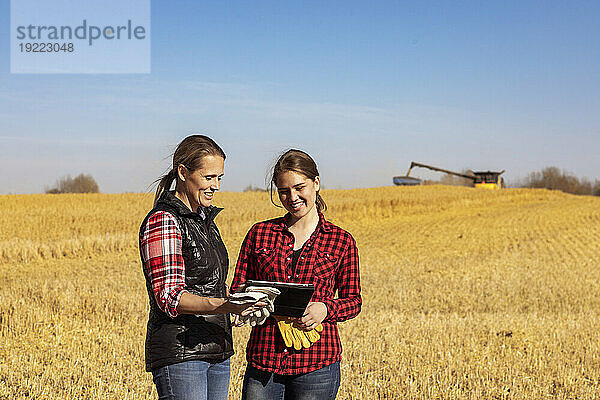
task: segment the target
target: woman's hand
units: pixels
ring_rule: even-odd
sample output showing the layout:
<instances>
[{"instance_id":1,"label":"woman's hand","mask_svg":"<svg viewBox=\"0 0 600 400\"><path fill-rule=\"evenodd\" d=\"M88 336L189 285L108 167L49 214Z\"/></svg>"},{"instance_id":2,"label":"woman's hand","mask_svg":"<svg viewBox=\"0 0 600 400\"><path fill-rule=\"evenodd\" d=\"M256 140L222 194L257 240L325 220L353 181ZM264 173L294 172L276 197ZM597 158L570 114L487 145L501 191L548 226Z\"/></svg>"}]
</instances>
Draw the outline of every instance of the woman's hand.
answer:
<instances>
[{"instance_id":1,"label":"woman's hand","mask_svg":"<svg viewBox=\"0 0 600 400\"><path fill-rule=\"evenodd\" d=\"M267 306L267 303L262 301L250 304L235 304L231 302L227 301L222 307L229 313L242 316L245 316L261 309Z\"/></svg>"},{"instance_id":2,"label":"woman's hand","mask_svg":"<svg viewBox=\"0 0 600 400\"><path fill-rule=\"evenodd\" d=\"M260 309L267 306L267 303L261 301L253 303L239 304L235 304L227 300L227 298L215 298L198 296L185 291L180 298L177 308L177 312L184 314L226 314L230 313L242 315L247 315Z\"/></svg>"},{"instance_id":3,"label":"woman's hand","mask_svg":"<svg viewBox=\"0 0 600 400\"><path fill-rule=\"evenodd\" d=\"M262 325L269 316L273 308L273 304L269 304L265 306L262 305L267 303L261 301L256 303L252 305L252 307L238 314L234 314L233 326L238 327L242 326L249 322L249 324L253 327L256 325ZM250 315L254 313L256 315Z\"/></svg>"},{"instance_id":4,"label":"woman's hand","mask_svg":"<svg viewBox=\"0 0 600 400\"><path fill-rule=\"evenodd\" d=\"M302 318L296 320L294 324L297 328L307 331L309 331L315 328L326 318L328 313L327 308L325 304L321 302L310 302L306 308L305 312Z\"/></svg>"},{"instance_id":5,"label":"woman's hand","mask_svg":"<svg viewBox=\"0 0 600 400\"><path fill-rule=\"evenodd\" d=\"M238 314L234 314L233 317L232 326L236 327L240 327L246 324L243 322Z\"/></svg>"}]
</instances>

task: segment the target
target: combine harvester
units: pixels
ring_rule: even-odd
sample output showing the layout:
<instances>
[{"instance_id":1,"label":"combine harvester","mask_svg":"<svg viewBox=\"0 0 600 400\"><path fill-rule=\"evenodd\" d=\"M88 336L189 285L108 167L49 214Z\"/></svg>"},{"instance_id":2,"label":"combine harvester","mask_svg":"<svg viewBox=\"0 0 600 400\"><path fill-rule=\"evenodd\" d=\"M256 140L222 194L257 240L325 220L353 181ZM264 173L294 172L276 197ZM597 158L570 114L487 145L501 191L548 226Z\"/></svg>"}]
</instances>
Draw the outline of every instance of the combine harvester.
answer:
<instances>
[{"instance_id":1,"label":"combine harvester","mask_svg":"<svg viewBox=\"0 0 600 400\"><path fill-rule=\"evenodd\" d=\"M466 174L459 173L431 166L412 161L409 170L405 176L397 176L393 178L393 184L400 186L409 186L420 185L423 183L421 179L409 176L413 167L420 167L430 169L434 171L441 172L472 180L473 184L473 187L491 189L500 189L504 187L504 179L499 176L505 172L504 170L499 172L487 171L482 171L472 172L470 171Z\"/></svg>"}]
</instances>

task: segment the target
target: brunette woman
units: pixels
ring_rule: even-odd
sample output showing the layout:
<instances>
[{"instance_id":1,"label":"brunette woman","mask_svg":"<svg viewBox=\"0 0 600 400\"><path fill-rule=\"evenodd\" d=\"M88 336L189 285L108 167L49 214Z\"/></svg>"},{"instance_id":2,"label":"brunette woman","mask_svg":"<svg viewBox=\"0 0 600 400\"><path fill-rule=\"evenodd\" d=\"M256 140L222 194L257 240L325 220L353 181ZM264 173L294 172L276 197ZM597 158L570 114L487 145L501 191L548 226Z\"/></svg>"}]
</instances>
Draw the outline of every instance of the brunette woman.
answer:
<instances>
[{"instance_id":1,"label":"brunette woman","mask_svg":"<svg viewBox=\"0 0 600 400\"><path fill-rule=\"evenodd\" d=\"M298 350L294 347L287 347L274 318L268 318L264 325L253 327L247 347L247 367L244 379L243 398L248 400L269 399L332 399L336 397L340 382L341 345L336 323L353 318L360 312L361 303L358 254L354 238L347 232L326 220L322 213L327 208L320 194L320 177L314 160L307 153L297 150L289 150L280 157L274 167L271 179L272 185L276 186L279 198L287 214L281 217L255 224L248 233L242 245L232 286L233 290L240 288L247 279L314 284L315 292L302 317L294 322L296 328L306 332L322 327L319 340Z\"/></svg>"},{"instance_id":2,"label":"brunette woman","mask_svg":"<svg viewBox=\"0 0 600 400\"><path fill-rule=\"evenodd\" d=\"M172 169L159 180L154 206L142 223L139 234L140 251L150 303L150 311L145 346L146 370L151 372L160 399L204 399L227 400L230 370L229 359L233 352L231 325L228 313L245 313L253 310L252 306L231 304L227 299L226 279L228 268L228 255L214 220L222 209L212 206L213 196L219 189L224 170L225 152L211 139L202 135L194 135L186 138L178 145L173 156ZM174 191L170 190L175 181Z\"/></svg>"}]
</instances>

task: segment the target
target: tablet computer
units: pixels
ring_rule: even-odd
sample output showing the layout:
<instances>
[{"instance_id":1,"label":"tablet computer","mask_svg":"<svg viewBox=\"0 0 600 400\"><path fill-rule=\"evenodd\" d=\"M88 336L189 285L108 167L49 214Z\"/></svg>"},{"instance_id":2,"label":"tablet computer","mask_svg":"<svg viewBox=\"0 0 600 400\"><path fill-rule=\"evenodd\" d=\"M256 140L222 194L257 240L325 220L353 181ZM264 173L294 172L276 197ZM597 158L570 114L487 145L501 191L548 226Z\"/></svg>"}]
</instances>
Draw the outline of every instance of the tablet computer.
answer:
<instances>
[{"instance_id":1,"label":"tablet computer","mask_svg":"<svg viewBox=\"0 0 600 400\"><path fill-rule=\"evenodd\" d=\"M299 318L303 316L305 310L315 290L314 285L310 284L303 284L282 282L278 282L254 280L247 280L243 288L252 286L267 287L272 287L277 288L281 292L274 301L274 310L273 315L282 316L295 317Z\"/></svg>"}]
</instances>

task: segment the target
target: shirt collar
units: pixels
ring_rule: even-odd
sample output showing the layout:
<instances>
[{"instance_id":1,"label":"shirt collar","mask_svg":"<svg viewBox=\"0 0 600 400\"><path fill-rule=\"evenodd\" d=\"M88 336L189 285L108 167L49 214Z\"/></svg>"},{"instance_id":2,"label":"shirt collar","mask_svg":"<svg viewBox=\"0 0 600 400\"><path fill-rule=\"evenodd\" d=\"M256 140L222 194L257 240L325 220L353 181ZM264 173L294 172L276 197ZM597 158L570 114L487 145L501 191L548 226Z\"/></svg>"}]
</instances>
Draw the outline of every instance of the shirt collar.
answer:
<instances>
[{"instance_id":1,"label":"shirt collar","mask_svg":"<svg viewBox=\"0 0 600 400\"><path fill-rule=\"evenodd\" d=\"M318 211L319 219L317 229L327 233L331 232L331 223L326 220L323 215L321 211ZM276 223L271 228L276 231L281 231L287 229L287 226L285 222L288 217L289 213L280 218L276 220Z\"/></svg>"}]
</instances>

